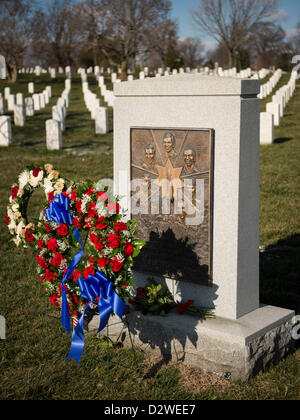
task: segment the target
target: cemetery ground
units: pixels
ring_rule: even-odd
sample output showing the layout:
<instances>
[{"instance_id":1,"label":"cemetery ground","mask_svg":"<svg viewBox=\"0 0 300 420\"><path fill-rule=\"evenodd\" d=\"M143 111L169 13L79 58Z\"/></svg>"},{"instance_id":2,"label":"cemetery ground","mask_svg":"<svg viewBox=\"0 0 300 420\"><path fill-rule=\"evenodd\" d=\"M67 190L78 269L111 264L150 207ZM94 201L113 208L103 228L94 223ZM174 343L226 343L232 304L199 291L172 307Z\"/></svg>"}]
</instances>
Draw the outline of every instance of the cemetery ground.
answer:
<instances>
[{"instance_id":1,"label":"cemetery ground","mask_svg":"<svg viewBox=\"0 0 300 420\"><path fill-rule=\"evenodd\" d=\"M7 325L6 340L0 340L0 399L105 399L110 398L118 400L137 399L151 400L178 399L299 399L300 355L299 343L296 352L276 366L259 375L248 383L228 382L218 377L173 363L166 365L139 352L111 346L108 353L106 342L100 337L87 336L85 351L78 367L72 362L63 362L69 350L70 338L60 325L60 311L51 306L43 295L43 288L37 277L35 259L30 250L17 249L11 241L6 225L2 222L0 228L1 248L0 263L0 314L6 318ZM295 93L285 111L285 115L275 133L275 144L261 147L261 183L260 266L261 302L294 310L300 315L300 198L299 194L300 176L300 80ZM113 140L112 131L106 135L95 135L93 123L83 101L80 78L74 75L72 81L71 101L66 120L66 130L63 134L63 150L55 152L47 152L45 142L45 120L51 118L51 108L64 88L64 78L59 75L55 81L51 81L48 75L34 79L36 90L42 91L47 84L52 84L53 96L49 105L33 117L29 117L25 128L13 127L13 146L0 149L0 218L4 220L11 186L25 166L32 163L39 164L50 162L58 169L63 177L69 179L93 179L113 178ZM33 219L38 217L41 194L37 191L31 199L28 213ZM21 75L17 84L11 87L12 93L26 92L30 75ZM89 76L90 89L100 94L95 79ZM278 87L288 79L290 75L284 75ZM0 89L3 93L5 84L1 80ZM112 110L110 109L110 126L112 129Z\"/></svg>"}]
</instances>

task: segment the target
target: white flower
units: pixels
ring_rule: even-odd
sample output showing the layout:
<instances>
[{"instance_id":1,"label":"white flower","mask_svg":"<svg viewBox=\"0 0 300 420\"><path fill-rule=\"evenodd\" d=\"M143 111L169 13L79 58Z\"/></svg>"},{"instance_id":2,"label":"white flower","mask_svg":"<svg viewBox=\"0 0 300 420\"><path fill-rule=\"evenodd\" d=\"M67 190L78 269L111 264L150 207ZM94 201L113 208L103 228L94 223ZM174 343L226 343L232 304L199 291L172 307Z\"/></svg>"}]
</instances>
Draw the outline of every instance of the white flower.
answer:
<instances>
[{"instance_id":1,"label":"white flower","mask_svg":"<svg viewBox=\"0 0 300 420\"><path fill-rule=\"evenodd\" d=\"M15 215L14 214L10 207L7 208L7 213L10 218L11 218Z\"/></svg>"},{"instance_id":2,"label":"white flower","mask_svg":"<svg viewBox=\"0 0 300 420\"><path fill-rule=\"evenodd\" d=\"M18 236L19 235L23 237L25 236L25 225L23 219L18 225L16 228L16 232Z\"/></svg>"},{"instance_id":3,"label":"white flower","mask_svg":"<svg viewBox=\"0 0 300 420\"><path fill-rule=\"evenodd\" d=\"M99 199L98 199L96 204L96 208L100 217L102 216L106 217L109 213L107 211L104 203Z\"/></svg>"},{"instance_id":4,"label":"white flower","mask_svg":"<svg viewBox=\"0 0 300 420\"><path fill-rule=\"evenodd\" d=\"M57 242L59 249L63 252L68 248L67 244L63 241L62 240L58 240Z\"/></svg>"},{"instance_id":5,"label":"white flower","mask_svg":"<svg viewBox=\"0 0 300 420\"><path fill-rule=\"evenodd\" d=\"M67 267L68 265L66 259L62 260L62 261L59 267L59 270L64 271Z\"/></svg>"},{"instance_id":6,"label":"white flower","mask_svg":"<svg viewBox=\"0 0 300 420\"><path fill-rule=\"evenodd\" d=\"M39 171L38 176L35 177L33 174L33 171L30 171L30 175L29 184L33 187L37 187L39 183L43 178L43 171L41 171L43 170Z\"/></svg>"},{"instance_id":7,"label":"white flower","mask_svg":"<svg viewBox=\"0 0 300 420\"><path fill-rule=\"evenodd\" d=\"M10 219L10 224L8 225L8 229L11 230L17 229L16 228L16 224L14 220L12 219Z\"/></svg>"},{"instance_id":8,"label":"white flower","mask_svg":"<svg viewBox=\"0 0 300 420\"><path fill-rule=\"evenodd\" d=\"M20 204L16 203L12 205L12 210L13 212L17 212L19 209L19 205Z\"/></svg>"},{"instance_id":9,"label":"white flower","mask_svg":"<svg viewBox=\"0 0 300 420\"><path fill-rule=\"evenodd\" d=\"M57 194L60 194L62 191L64 187L64 181L63 179L59 179L55 184L54 187Z\"/></svg>"},{"instance_id":10,"label":"white flower","mask_svg":"<svg viewBox=\"0 0 300 420\"><path fill-rule=\"evenodd\" d=\"M19 177L19 186L22 190L23 189L25 185L29 182L30 176L30 174L28 170L26 170L22 172Z\"/></svg>"},{"instance_id":11,"label":"white flower","mask_svg":"<svg viewBox=\"0 0 300 420\"><path fill-rule=\"evenodd\" d=\"M45 178L44 181L44 190L46 195L47 195L54 190L52 183L48 178Z\"/></svg>"},{"instance_id":12,"label":"white flower","mask_svg":"<svg viewBox=\"0 0 300 420\"><path fill-rule=\"evenodd\" d=\"M19 212L15 212L13 215L14 220L17 220L22 217L21 213Z\"/></svg>"},{"instance_id":13,"label":"white flower","mask_svg":"<svg viewBox=\"0 0 300 420\"><path fill-rule=\"evenodd\" d=\"M19 236L17 236L17 237L13 239L14 242L18 247L21 242L21 240Z\"/></svg>"},{"instance_id":14,"label":"white flower","mask_svg":"<svg viewBox=\"0 0 300 420\"><path fill-rule=\"evenodd\" d=\"M125 258L124 257L121 253L119 253L116 255L116 259L117 258L119 262L123 262Z\"/></svg>"},{"instance_id":15,"label":"white flower","mask_svg":"<svg viewBox=\"0 0 300 420\"><path fill-rule=\"evenodd\" d=\"M86 204L84 201L82 201L81 206L81 210L84 214L86 211L86 206L87 202Z\"/></svg>"},{"instance_id":16,"label":"white flower","mask_svg":"<svg viewBox=\"0 0 300 420\"><path fill-rule=\"evenodd\" d=\"M85 194L82 196L82 201L86 203L86 204L92 200L92 199L89 195Z\"/></svg>"}]
</instances>

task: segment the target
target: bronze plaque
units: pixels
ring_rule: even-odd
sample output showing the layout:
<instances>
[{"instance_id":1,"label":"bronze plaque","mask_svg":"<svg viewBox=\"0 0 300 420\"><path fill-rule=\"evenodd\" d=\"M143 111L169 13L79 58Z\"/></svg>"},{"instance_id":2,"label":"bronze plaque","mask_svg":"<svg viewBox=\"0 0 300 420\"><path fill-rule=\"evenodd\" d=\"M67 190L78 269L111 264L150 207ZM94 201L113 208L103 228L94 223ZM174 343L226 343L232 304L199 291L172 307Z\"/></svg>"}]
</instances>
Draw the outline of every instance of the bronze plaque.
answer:
<instances>
[{"instance_id":1,"label":"bronze plaque","mask_svg":"<svg viewBox=\"0 0 300 420\"><path fill-rule=\"evenodd\" d=\"M211 263L212 249L212 202L213 148L213 130L203 129L165 129L131 128L131 167L132 193L131 201L132 217L137 220L137 230L140 238L148 243L135 261L135 270L178 280L191 282L203 285L212 285Z\"/></svg>"}]
</instances>

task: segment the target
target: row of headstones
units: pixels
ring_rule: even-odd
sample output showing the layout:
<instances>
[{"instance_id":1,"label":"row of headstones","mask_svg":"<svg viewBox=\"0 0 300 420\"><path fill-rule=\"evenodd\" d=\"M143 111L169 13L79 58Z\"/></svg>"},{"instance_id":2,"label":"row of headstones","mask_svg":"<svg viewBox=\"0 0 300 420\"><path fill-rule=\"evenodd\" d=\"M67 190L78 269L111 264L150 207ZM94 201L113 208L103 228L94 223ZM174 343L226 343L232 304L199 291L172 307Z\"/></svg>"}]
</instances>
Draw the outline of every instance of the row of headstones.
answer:
<instances>
[{"instance_id":1,"label":"row of headstones","mask_svg":"<svg viewBox=\"0 0 300 420\"><path fill-rule=\"evenodd\" d=\"M69 73L67 78L65 81L65 88L61 95L58 99L56 105L52 107L52 119L47 120L45 124L46 126L46 146L47 150L60 150L63 144L62 141L62 133L66 127L66 122L67 110L70 104L71 94L71 74Z\"/></svg>"},{"instance_id":2,"label":"row of headstones","mask_svg":"<svg viewBox=\"0 0 300 420\"><path fill-rule=\"evenodd\" d=\"M56 68L50 67L49 66L48 70L45 69L40 66L36 66L33 68L23 68L18 71L18 73L23 74L33 74L33 72L36 76L40 76L41 74L45 74L48 72L49 72L52 79L56 78ZM68 76L71 72L71 68L72 67L68 66L64 69L61 67L58 68L58 73L61 74L66 73Z\"/></svg>"},{"instance_id":3,"label":"row of headstones","mask_svg":"<svg viewBox=\"0 0 300 420\"><path fill-rule=\"evenodd\" d=\"M95 121L95 134L105 134L109 132L108 115L108 109L101 105L101 99L94 93L90 91L85 71L83 69L81 72L82 86L82 90L84 98L85 104L87 108L91 114L91 119ZM101 77L103 76L98 76Z\"/></svg>"},{"instance_id":4,"label":"row of headstones","mask_svg":"<svg viewBox=\"0 0 300 420\"><path fill-rule=\"evenodd\" d=\"M45 90L40 94L33 95L33 97L29 97L25 98L25 102L24 104L23 94L19 92L16 96L16 104L15 101L15 95L8 94L7 98L8 102L8 110L12 110L14 113L14 122L15 126L24 127L26 124L26 116L29 117L34 116L35 111L44 108L49 102L52 95L52 91L51 86L47 86ZM3 146L9 146L12 142L11 120L9 116L5 116L5 100L0 93L0 115L4 115L1 118L1 131L4 129L1 144ZM6 94L9 92L6 90Z\"/></svg>"},{"instance_id":5,"label":"row of headstones","mask_svg":"<svg viewBox=\"0 0 300 420\"><path fill-rule=\"evenodd\" d=\"M261 85L260 94L257 96L261 99L263 99L270 95L274 89L277 85L282 76L283 73L281 69L279 69L275 71L275 72L267 83Z\"/></svg>"},{"instance_id":6,"label":"row of headstones","mask_svg":"<svg viewBox=\"0 0 300 420\"><path fill-rule=\"evenodd\" d=\"M296 88L297 72L293 71L290 79L288 83L275 92L272 98L272 102L267 103L266 112L262 112L260 115L260 144L272 144L274 141L274 127L280 125L280 118L283 117L285 108L292 97Z\"/></svg>"},{"instance_id":7,"label":"row of headstones","mask_svg":"<svg viewBox=\"0 0 300 420\"><path fill-rule=\"evenodd\" d=\"M252 76L252 71L250 67L237 73L237 68L225 70L217 65L213 71L208 67L204 67L192 69L189 67L177 69L172 69L169 67L165 68L167 69L159 68L152 73L157 77L173 75L189 73L197 73L209 75L217 75L223 77L229 77L248 78ZM111 68L104 69L103 67L96 66L94 67L89 67L86 71L86 75L87 74L95 73L96 77L100 76L105 73L105 72L111 76L112 83L120 82L119 76L121 73L120 67L117 72L113 72ZM150 76L150 72L148 67L144 67L144 68L139 74L139 79L142 80ZM269 71L266 69L262 69L262 70L254 74L254 78L260 79L266 77ZM130 70L127 72L128 76L128 81L134 80L134 76ZM78 73L82 74L86 70L79 67Z\"/></svg>"}]
</instances>

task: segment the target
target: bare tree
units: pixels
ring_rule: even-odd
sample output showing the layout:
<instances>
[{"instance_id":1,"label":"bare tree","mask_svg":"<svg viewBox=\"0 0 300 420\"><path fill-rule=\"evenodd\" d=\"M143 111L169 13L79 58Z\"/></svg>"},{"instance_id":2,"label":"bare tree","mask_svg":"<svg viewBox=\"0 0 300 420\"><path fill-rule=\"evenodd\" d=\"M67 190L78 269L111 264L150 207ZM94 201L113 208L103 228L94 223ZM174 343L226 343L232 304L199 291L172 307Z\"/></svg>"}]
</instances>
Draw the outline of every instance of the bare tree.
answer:
<instances>
[{"instance_id":1,"label":"bare tree","mask_svg":"<svg viewBox=\"0 0 300 420\"><path fill-rule=\"evenodd\" d=\"M84 39L84 35L82 31L81 19L81 15L80 11L74 3L73 5L73 0L49 0L47 6L43 11L39 11L37 17L32 26L33 31L32 48L32 54L39 62L43 61L52 66L57 66L76 65L81 45Z\"/></svg>"},{"instance_id":2,"label":"bare tree","mask_svg":"<svg viewBox=\"0 0 300 420\"><path fill-rule=\"evenodd\" d=\"M31 42L32 32L32 23L34 15L34 1L30 0L1 0L0 11L0 54L4 55L6 62L8 78L9 82L14 83L17 79L17 73L18 67L22 65L24 56Z\"/></svg>"},{"instance_id":3,"label":"bare tree","mask_svg":"<svg viewBox=\"0 0 300 420\"><path fill-rule=\"evenodd\" d=\"M285 48L285 40L286 34L282 27L272 22L260 22L255 25L255 29L249 38L248 43L248 48L256 58L256 65L257 69L264 67L268 68L273 65L278 61L278 57L282 52Z\"/></svg>"},{"instance_id":4,"label":"bare tree","mask_svg":"<svg viewBox=\"0 0 300 420\"><path fill-rule=\"evenodd\" d=\"M184 61L186 67L194 68L199 65L202 58L202 54L204 50L204 48L200 41L198 39L188 38L187 39L179 40L178 43L178 47L180 54Z\"/></svg>"},{"instance_id":5,"label":"bare tree","mask_svg":"<svg viewBox=\"0 0 300 420\"><path fill-rule=\"evenodd\" d=\"M102 0L101 3L102 10L106 12L108 28L107 35L103 47L109 55L110 51L120 57L121 65L123 76L127 71L129 64L135 64L136 58L139 54L145 54L154 49L157 38L155 35L155 31L158 27L162 27L167 22L171 8L171 2L167 0Z\"/></svg>"},{"instance_id":6,"label":"bare tree","mask_svg":"<svg viewBox=\"0 0 300 420\"><path fill-rule=\"evenodd\" d=\"M197 9L191 11L193 20L198 27L218 41L218 43L224 45L227 51L228 57L228 66L232 67L235 63L236 52L254 31L257 24L271 17L277 9L277 0L201 0Z\"/></svg>"}]
</instances>

